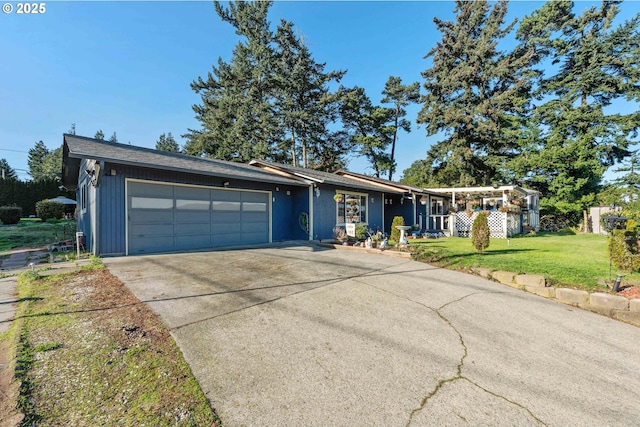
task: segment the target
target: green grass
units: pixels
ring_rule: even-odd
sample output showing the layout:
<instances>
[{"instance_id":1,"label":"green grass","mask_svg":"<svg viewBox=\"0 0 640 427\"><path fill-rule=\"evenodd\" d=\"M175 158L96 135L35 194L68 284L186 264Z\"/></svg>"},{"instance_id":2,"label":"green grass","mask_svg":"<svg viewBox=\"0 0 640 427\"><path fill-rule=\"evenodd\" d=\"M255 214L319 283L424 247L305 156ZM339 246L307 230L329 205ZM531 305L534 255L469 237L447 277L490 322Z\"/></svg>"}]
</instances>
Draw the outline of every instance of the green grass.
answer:
<instances>
[{"instance_id":1,"label":"green grass","mask_svg":"<svg viewBox=\"0 0 640 427\"><path fill-rule=\"evenodd\" d=\"M75 239L76 226L76 222L72 220L62 221L56 224L39 222L33 221L33 219L22 219L17 225L12 225L0 226L0 255L6 254L9 251L20 248L34 248L43 247L60 240Z\"/></svg>"},{"instance_id":2,"label":"green grass","mask_svg":"<svg viewBox=\"0 0 640 427\"><path fill-rule=\"evenodd\" d=\"M18 277L18 294L21 301L12 330L16 364L15 374L20 384L18 406L25 416L22 425L141 425L168 426L219 425L219 421L174 342L163 324L154 318L150 311L135 304L132 296L124 296L116 279L107 280L105 270L100 270L95 262L94 269L64 275L40 276L35 272L26 272ZM110 286L107 294L94 294L103 286ZM127 335L123 325L128 325L132 335ZM131 326L132 319L142 322Z\"/></svg>"},{"instance_id":3,"label":"green grass","mask_svg":"<svg viewBox=\"0 0 640 427\"><path fill-rule=\"evenodd\" d=\"M515 272L521 274L542 274L553 286L562 286L593 291L606 289L602 284L609 283L609 258L607 246L607 237L593 234L563 235L548 233L541 233L534 236L521 236L508 239L491 238L489 248L482 254L477 253L469 238L445 238L434 240L410 240L411 245L417 259L439 266L461 270L478 267ZM623 285L640 285L640 273L620 272L627 275L623 278ZM614 265L612 269L613 279L618 272Z\"/></svg>"}]
</instances>

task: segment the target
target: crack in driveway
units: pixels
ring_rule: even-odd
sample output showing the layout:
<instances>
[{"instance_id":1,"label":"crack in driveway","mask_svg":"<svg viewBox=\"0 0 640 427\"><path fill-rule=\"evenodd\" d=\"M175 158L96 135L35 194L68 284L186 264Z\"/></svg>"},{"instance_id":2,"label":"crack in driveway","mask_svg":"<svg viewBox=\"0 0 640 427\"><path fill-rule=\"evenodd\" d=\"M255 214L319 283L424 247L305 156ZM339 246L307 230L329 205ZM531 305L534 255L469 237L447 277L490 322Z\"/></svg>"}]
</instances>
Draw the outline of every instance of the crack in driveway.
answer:
<instances>
[{"instance_id":1,"label":"crack in driveway","mask_svg":"<svg viewBox=\"0 0 640 427\"><path fill-rule=\"evenodd\" d=\"M503 400L526 411L533 419L541 425L546 426L547 424L533 414L531 410L521 404L489 390L476 383L462 374L462 369L466 358L468 354L468 350L461 332L455 326L448 318L441 313L441 310L451 305L459 302L469 297L480 294L489 293L505 293L503 292L474 292L446 303L437 308L431 307L419 301L414 300L406 296L399 295L386 289L383 289L365 282L358 281L358 282L372 287L380 291L388 293L398 298L404 299L432 311L450 327L457 334L463 353L456 367L456 374L452 377L440 380L433 390L422 398L420 405L411 412L405 426L408 427L412 424L414 416L423 410L431 398L435 396L445 384L452 383L460 380L464 380L488 394Z\"/></svg>"}]
</instances>

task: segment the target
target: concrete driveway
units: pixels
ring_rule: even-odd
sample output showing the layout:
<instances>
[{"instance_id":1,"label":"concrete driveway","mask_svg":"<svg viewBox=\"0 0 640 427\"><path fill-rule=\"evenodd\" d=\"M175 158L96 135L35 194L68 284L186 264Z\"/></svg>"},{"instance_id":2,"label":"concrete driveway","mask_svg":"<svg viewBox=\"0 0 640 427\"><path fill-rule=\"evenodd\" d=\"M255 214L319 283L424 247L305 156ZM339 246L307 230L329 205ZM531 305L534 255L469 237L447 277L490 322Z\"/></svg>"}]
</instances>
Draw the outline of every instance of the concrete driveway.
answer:
<instances>
[{"instance_id":1,"label":"concrete driveway","mask_svg":"<svg viewBox=\"0 0 640 427\"><path fill-rule=\"evenodd\" d=\"M426 426L466 425L637 426L640 422L640 329L617 321L466 274L449 271L405 259L307 246L277 246L258 249L129 257L104 259L110 270L165 320L200 384L226 426Z\"/></svg>"}]
</instances>

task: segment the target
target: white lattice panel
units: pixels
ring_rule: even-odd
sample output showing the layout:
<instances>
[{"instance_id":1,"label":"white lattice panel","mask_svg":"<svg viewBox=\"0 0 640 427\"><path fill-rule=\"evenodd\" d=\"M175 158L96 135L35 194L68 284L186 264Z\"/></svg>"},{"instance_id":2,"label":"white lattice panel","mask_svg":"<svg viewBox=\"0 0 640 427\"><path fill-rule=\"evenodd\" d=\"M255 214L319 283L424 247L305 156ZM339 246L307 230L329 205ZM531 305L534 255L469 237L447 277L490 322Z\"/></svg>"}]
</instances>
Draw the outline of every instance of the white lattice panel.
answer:
<instances>
[{"instance_id":1,"label":"white lattice panel","mask_svg":"<svg viewBox=\"0 0 640 427\"><path fill-rule=\"evenodd\" d=\"M520 216L492 210L488 216L488 222L492 238L505 238L519 233L520 229ZM479 212L473 212L471 217L468 216L466 212L458 212L456 215L456 221L455 226L459 236L466 237L470 237L473 222L477 216ZM506 228L507 233L504 232Z\"/></svg>"}]
</instances>

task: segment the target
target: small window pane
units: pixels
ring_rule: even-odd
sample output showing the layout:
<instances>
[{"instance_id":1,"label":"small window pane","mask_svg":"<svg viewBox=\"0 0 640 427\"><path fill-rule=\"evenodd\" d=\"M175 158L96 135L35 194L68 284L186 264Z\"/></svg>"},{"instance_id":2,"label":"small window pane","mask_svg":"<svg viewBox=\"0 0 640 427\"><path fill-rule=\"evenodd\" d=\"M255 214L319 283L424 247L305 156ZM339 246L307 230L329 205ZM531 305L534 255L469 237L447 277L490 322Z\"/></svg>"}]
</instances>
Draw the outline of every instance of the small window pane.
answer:
<instances>
[{"instance_id":1,"label":"small window pane","mask_svg":"<svg viewBox=\"0 0 640 427\"><path fill-rule=\"evenodd\" d=\"M197 210L209 210L209 201L205 200L197 200L177 199L176 202L176 209Z\"/></svg>"},{"instance_id":2,"label":"small window pane","mask_svg":"<svg viewBox=\"0 0 640 427\"><path fill-rule=\"evenodd\" d=\"M132 197L131 202L131 208L136 209L173 209L173 199L160 198L140 197Z\"/></svg>"},{"instance_id":3,"label":"small window pane","mask_svg":"<svg viewBox=\"0 0 640 427\"><path fill-rule=\"evenodd\" d=\"M241 202L221 201L213 201L212 204L212 210L217 211L240 211L241 209Z\"/></svg>"},{"instance_id":4,"label":"small window pane","mask_svg":"<svg viewBox=\"0 0 640 427\"><path fill-rule=\"evenodd\" d=\"M245 211L251 211L266 212L267 208L266 203L252 202L243 202L242 210Z\"/></svg>"}]
</instances>

